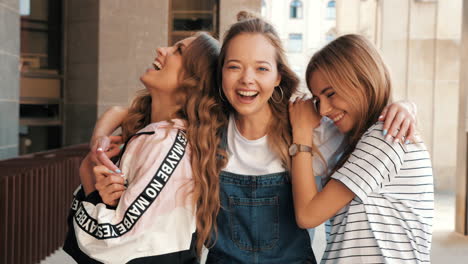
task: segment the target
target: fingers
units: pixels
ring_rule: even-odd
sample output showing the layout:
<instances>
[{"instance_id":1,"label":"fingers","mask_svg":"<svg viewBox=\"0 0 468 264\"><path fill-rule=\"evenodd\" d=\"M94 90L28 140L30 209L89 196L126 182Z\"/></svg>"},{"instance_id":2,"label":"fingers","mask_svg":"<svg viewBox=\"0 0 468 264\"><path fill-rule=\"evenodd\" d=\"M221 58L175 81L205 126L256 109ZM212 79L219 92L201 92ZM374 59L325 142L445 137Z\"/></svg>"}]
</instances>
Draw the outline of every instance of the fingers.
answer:
<instances>
[{"instance_id":1,"label":"fingers","mask_svg":"<svg viewBox=\"0 0 468 264\"><path fill-rule=\"evenodd\" d=\"M383 121L385 120L388 109L388 106L386 106L383 110L380 116L379 117L379 121Z\"/></svg>"},{"instance_id":2,"label":"fingers","mask_svg":"<svg viewBox=\"0 0 468 264\"><path fill-rule=\"evenodd\" d=\"M104 203L113 206L117 205L118 201L126 189L125 185L125 179L122 177L113 173L106 168L108 167L102 166L97 166L93 169L96 176L96 182L95 187L102 199Z\"/></svg>"},{"instance_id":3,"label":"fingers","mask_svg":"<svg viewBox=\"0 0 468 264\"><path fill-rule=\"evenodd\" d=\"M119 155L119 154L121 150L120 146L116 145L112 145L110 149L108 150L110 151L105 152L105 155L110 159L118 155Z\"/></svg>"},{"instance_id":4,"label":"fingers","mask_svg":"<svg viewBox=\"0 0 468 264\"><path fill-rule=\"evenodd\" d=\"M108 171L107 175L102 174L98 175L96 173L96 182L95 186L98 191L101 192L110 192L124 190L125 188L125 179L122 177L115 174L113 174ZM110 187L110 186L114 186L112 185L117 185L111 188ZM117 186L121 186L121 188L119 187Z\"/></svg>"},{"instance_id":5,"label":"fingers","mask_svg":"<svg viewBox=\"0 0 468 264\"><path fill-rule=\"evenodd\" d=\"M99 194L102 198L103 202L109 205L116 205L121 197L126 188L123 184L111 184L100 190L99 189Z\"/></svg>"},{"instance_id":6,"label":"fingers","mask_svg":"<svg viewBox=\"0 0 468 264\"><path fill-rule=\"evenodd\" d=\"M109 136L109 139L111 144L115 144L119 145L123 144L123 140L122 136Z\"/></svg>"},{"instance_id":7,"label":"fingers","mask_svg":"<svg viewBox=\"0 0 468 264\"><path fill-rule=\"evenodd\" d=\"M97 156L98 162L106 167L108 168L106 169L113 171L117 173L121 173L121 171L109 158L106 154L106 153L101 150L98 150L97 153L98 153Z\"/></svg>"},{"instance_id":8,"label":"fingers","mask_svg":"<svg viewBox=\"0 0 468 264\"><path fill-rule=\"evenodd\" d=\"M399 140L397 137L398 129L400 129L404 120L405 120L405 115L403 112L399 112L393 119L393 120L389 129L388 130L388 134L386 137L387 140L390 140L392 136L395 138L394 142L398 142ZM389 113L390 115L390 110Z\"/></svg>"},{"instance_id":9,"label":"fingers","mask_svg":"<svg viewBox=\"0 0 468 264\"><path fill-rule=\"evenodd\" d=\"M106 178L110 176L114 173L107 168L106 166L101 165L99 166L94 166L93 168L93 172L96 177L97 182L100 178Z\"/></svg>"},{"instance_id":10,"label":"fingers","mask_svg":"<svg viewBox=\"0 0 468 264\"><path fill-rule=\"evenodd\" d=\"M406 136L405 144L409 144L411 142L416 142L415 138L415 134L416 130L415 124L413 121L409 126L408 132Z\"/></svg>"},{"instance_id":11,"label":"fingers","mask_svg":"<svg viewBox=\"0 0 468 264\"><path fill-rule=\"evenodd\" d=\"M109 137L105 136L101 136L97 138L96 139L93 143L92 148L91 146L91 151L95 152L99 150L97 149L100 149L104 151L106 151L109 147L111 141Z\"/></svg>"},{"instance_id":12,"label":"fingers","mask_svg":"<svg viewBox=\"0 0 468 264\"><path fill-rule=\"evenodd\" d=\"M112 206L117 206L121 196L122 196L123 192L124 191L118 191L106 196L101 196L102 199L105 204Z\"/></svg>"},{"instance_id":13,"label":"fingers","mask_svg":"<svg viewBox=\"0 0 468 264\"><path fill-rule=\"evenodd\" d=\"M385 119L383 129L383 134L385 137L390 130L390 127L394 122L395 117L398 111L398 109L392 105L392 106L386 108L389 109L385 112L384 119ZM398 125L399 127L399 124Z\"/></svg>"},{"instance_id":14,"label":"fingers","mask_svg":"<svg viewBox=\"0 0 468 264\"><path fill-rule=\"evenodd\" d=\"M405 136L407 133L411 123L409 119L405 119L402 124L400 128L400 129L395 137L395 138L394 142L398 143L399 142L405 142Z\"/></svg>"}]
</instances>

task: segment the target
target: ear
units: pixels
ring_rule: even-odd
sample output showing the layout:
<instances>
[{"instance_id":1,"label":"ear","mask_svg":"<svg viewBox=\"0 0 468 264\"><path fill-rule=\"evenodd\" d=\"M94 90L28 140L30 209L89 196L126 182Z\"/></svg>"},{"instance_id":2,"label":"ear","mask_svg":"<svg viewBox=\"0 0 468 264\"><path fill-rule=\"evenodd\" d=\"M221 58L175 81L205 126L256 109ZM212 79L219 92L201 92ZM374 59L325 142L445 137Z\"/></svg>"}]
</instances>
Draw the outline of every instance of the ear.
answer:
<instances>
[{"instance_id":1,"label":"ear","mask_svg":"<svg viewBox=\"0 0 468 264\"><path fill-rule=\"evenodd\" d=\"M281 78L282 78L280 73L278 71L278 74L277 79L275 83L275 88L277 85L278 87L281 82Z\"/></svg>"}]
</instances>

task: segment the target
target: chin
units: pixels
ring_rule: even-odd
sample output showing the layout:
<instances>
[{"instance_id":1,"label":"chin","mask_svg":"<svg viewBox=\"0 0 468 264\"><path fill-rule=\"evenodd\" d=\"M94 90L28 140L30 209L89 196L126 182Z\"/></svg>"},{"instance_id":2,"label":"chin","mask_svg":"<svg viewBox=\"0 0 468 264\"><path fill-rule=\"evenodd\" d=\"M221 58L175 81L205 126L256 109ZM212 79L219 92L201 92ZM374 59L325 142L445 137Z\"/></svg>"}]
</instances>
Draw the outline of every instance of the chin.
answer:
<instances>
[{"instance_id":1,"label":"chin","mask_svg":"<svg viewBox=\"0 0 468 264\"><path fill-rule=\"evenodd\" d=\"M343 134L345 134L349 133L352 129L352 127L347 124L341 124L337 126L338 130Z\"/></svg>"}]
</instances>

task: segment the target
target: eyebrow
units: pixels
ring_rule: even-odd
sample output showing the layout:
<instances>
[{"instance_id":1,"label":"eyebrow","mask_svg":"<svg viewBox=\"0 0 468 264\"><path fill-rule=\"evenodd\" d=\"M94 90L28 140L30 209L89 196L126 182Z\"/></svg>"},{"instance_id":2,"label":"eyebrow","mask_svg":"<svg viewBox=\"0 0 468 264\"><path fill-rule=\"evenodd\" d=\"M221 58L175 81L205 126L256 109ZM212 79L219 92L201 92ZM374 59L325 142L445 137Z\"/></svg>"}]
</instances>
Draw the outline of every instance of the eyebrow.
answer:
<instances>
[{"instance_id":1,"label":"eyebrow","mask_svg":"<svg viewBox=\"0 0 468 264\"><path fill-rule=\"evenodd\" d=\"M183 49L181 48L185 49L186 47L186 45L184 43L180 42L179 42L174 45L178 48L180 48Z\"/></svg>"},{"instance_id":2,"label":"eyebrow","mask_svg":"<svg viewBox=\"0 0 468 264\"><path fill-rule=\"evenodd\" d=\"M329 86L325 88L320 92L320 95L324 94L327 90L332 89L332 88L333 87Z\"/></svg>"},{"instance_id":3,"label":"eyebrow","mask_svg":"<svg viewBox=\"0 0 468 264\"><path fill-rule=\"evenodd\" d=\"M271 63L270 63L267 61L265 61L259 60L254 62L258 63L262 63L267 64L271 67L272 67ZM235 62L240 63L240 60L235 59L231 59L229 60L228 60L224 63Z\"/></svg>"}]
</instances>

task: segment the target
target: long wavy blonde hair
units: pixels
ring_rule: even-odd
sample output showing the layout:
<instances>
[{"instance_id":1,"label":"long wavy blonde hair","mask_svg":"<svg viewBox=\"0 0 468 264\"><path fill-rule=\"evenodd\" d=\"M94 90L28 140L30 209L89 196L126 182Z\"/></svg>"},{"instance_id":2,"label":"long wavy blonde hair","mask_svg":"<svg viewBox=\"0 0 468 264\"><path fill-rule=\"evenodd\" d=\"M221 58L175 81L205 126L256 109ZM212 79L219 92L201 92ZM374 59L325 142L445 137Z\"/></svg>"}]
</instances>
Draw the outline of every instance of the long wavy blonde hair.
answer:
<instances>
[{"instance_id":1,"label":"long wavy blonde hair","mask_svg":"<svg viewBox=\"0 0 468 264\"><path fill-rule=\"evenodd\" d=\"M191 147L191 161L194 184L193 197L196 211L197 240L196 245L199 256L204 243L211 244L210 236L212 228L216 229L215 221L220 208L219 191L219 172L225 165L227 159L221 159L217 156L226 157L225 151L219 148L221 127L225 126L227 122L222 105L216 101L214 92L217 60L219 53L219 42L205 33L197 33L195 40L184 50L182 75L177 92L177 103L180 107L174 114L173 118L181 118L187 120L187 137ZM140 92L131 105L128 116L122 125L124 140L151 122L151 97L146 90Z\"/></svg>"},{"instance_id":2,"label":"long wavy blonde hair","mask_svg":"<svg viewBox=\"0 0 468 264\"><path fill-rule=\"evenodd\" d=\"M271 98L269 99L268 103L272 112L272 117L267 128L268 142L269 146L280 158L284 167L289 171L291 167L291 161L288 152L288 148L292 141L292 131L289 120L288 103L292 94L296 92L299 83L299 79L289 66L286 57L282 44L277 32L271 24L253 14L244 11L240 11L237 16L238 22L232 25L225 34L219 58L218 75L218 85L222 84L222 70L226 56L230 41L235 37L241 34L260 34L268 39L275 49L276 53L275 55L278 71L281 76L281 81L279 85L284 93L282 95L279 88L275 88ZM224 101L225 107L232 112L236 111L225 98L227 98L219 87L219 99Z\"/></svg>"},{"instance_id":3,"label":"long wavy blonde hair","mask_svg":"<svg viewBox=\"0 0 468 264\"><path fill-rule=\"evenodd\" d=\"M319 71L340 97L347 98L349 106L358 114L355 126L347 135L348 144L335 169L341 167L354 149L359 140L368 128L378 121L378 117L385 107L391 100L391 81L388 69L379 53L372 43L362 36L354 34L349 34L340 37L331 42L319 51L311 58L306 71L306 78L310 91L311 88L309 83L314 72Z\"/></svg>"}]
</instances>

